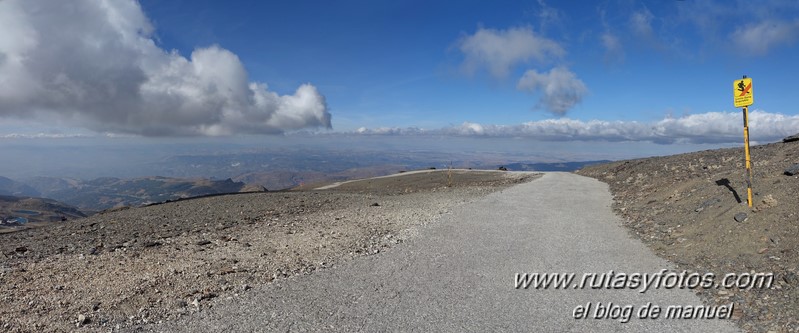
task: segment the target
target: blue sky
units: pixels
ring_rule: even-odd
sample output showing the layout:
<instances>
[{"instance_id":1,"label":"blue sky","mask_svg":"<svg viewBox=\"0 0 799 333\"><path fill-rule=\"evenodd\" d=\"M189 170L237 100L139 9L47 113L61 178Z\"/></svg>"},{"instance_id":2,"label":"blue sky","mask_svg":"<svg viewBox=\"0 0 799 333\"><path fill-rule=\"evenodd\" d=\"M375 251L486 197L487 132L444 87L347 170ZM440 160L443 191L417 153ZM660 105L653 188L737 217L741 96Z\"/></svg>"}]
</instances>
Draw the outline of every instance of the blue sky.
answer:
<instances>
[{"instance_id":1,"label":"blue sky","mask_svg":"<svg viewBox=\"0 0 799 333\"><path fill-rule=\"evenodd\" d=\"M463 1L456 4L444 1L346 1L342 2L292 1L287 2L143 1L141 5L155 27L159 44L166 49L176 49L182 54L190 54L194 48L216 44L237 54L250 74L250 80L265 82L278 93L290 93L302 83L313 83L326 98L333 117L333 128L337 130L384 126L433 128L469 122L485 124L513 124L551 118L556 115L536 108L541 94L518 91L515 83L527 69L546 71L557 65L567 66L586 86L588 93L567 114L568 118L583 119L656 121L668 117L717 111L733 111L730 88L733 80L744 74L754 78L757 103L752 108L792 115L798 114L791 100L794 79L799 78L797 45L799 9L795 2L705 1L608 1L592 3L569 1ZM463 70L464 54L459 49L459 42L481 29L503 30L527 29L536 36L553 41L566 51L559 59L518 61L506 77L496 78L483 69L470 74ZM747 44L744 36L735 36L739 29L762 30L759 43ZM616 41L610 50L603 40L606 34Z\"/></svg>"},{"instance_id":2,"label":"blue sky","mask_svg":"<svg viewBox=\"0 0 799 333\"><path fill-rule=\"evenodd\" d=\"M89 136L173 137L264 135L463 136L521 138L543 141L585 141L723 144L740 143L740 111L732 107L731 85L744 74L754 78L755 103L751 113L753 140L765 143L799 131L799 111L792 105L799 36L799 4L793 1L608 1L588 2L564 1L183 1L5 0L0 3L0 136L8 138Z\"/></svg>"}]
</instances>

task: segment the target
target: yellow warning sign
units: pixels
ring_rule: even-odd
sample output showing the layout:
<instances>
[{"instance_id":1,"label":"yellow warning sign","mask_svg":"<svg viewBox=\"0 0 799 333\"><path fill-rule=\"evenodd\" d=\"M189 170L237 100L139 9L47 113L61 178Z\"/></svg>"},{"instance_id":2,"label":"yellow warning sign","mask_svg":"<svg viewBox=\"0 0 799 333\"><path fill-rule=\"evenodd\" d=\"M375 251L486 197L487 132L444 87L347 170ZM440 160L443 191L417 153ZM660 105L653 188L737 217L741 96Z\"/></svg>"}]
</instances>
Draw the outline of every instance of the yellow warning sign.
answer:
<instances>
[{"instance_id":1,"label":"yellow warning sign","mask_svg":"<svg viewBox=\"0 0 799 333\"><path fill-rule=\"evenodd\" d=\"M744 78L739 80L734 81L733 85L734 91L734 107L743 107L748 106L753 104L753 99L752 78Z\"/></svg>"}]
</instances>

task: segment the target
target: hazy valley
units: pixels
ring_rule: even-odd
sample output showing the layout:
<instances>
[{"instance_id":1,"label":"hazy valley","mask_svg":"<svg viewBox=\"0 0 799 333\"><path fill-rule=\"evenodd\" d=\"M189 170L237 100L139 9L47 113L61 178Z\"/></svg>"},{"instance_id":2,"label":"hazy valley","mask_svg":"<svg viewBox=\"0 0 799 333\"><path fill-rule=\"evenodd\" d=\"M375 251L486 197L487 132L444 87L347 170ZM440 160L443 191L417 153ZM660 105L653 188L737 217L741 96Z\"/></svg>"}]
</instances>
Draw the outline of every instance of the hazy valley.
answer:
<instances>
[{"instance_id":1,"label":"hazy valley","mask_svg":"<svg viewBox=\"0 0 799 333\"><path fill-rule=\"evenodd\" d=\"M435 151L401 150L389 152L366 150L282 149L264 150L242 149L226 153L213 153L175 154L161 157L156 160L141 160L128 163L137 166L138 174L122 168L110 172L98 166L85 172L73 172L45 170L36 173L18 174L18 179L0 178L0 195L52 199L88 214L119 207L134 207L179 199L227 193L282 190L309 184L317 184L395 174L402 171L436 168L440 169L451 168L495 170L502 166L511 171L570 171L603 161L573 162L539 156L535 160L525 159L506 153L475 152L471 153L451 153ZM104 177L86 176L91 170L96 175L109 175Z\"/></svg>"}]
</instances>

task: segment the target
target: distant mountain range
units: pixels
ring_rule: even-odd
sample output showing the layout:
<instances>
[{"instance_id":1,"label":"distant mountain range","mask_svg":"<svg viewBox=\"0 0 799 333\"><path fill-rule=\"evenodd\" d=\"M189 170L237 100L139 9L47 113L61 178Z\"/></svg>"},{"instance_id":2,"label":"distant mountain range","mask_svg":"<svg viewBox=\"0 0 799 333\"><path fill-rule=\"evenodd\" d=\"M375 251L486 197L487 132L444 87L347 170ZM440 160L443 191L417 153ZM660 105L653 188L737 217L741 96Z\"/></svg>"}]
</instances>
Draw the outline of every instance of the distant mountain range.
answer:
<instances>
[{"instance_id":1,"label":"distant mountain range","mask_svg":"<svg viewBox=\"0 0 799 333\"><path fill-rule=\"evenodd\" d=\"M86 212L95 212L117 207L128 206L136 207L147 204L192 197L226 193L264 191L263 187L251 185L229 179L221 180L195 179L183 179L163 177L150 177L130 179L123 179L106 177L88 180L46 177L37 177L24 181L32 188L39 192L41 196L54 199L77 207Z\"/></svg>"},{"instance_id":2,"label":"distant mountain range","mask_svg":"<svg viewBox=\"0 0 799 333\"><path fill-rule=\"evenodd\" d=\"M11 179L4 177L0 177L0 195L6 196L29 197L38 197L42 195L33 188L23 183L15 181Z\"/></svg>"},{"instance_id":3,"label":"distant mountain range","mask_svg":"<svg viewBox=\"0 0 799 333\"><path fill-rule=\"evenodd\" d=\"M106 177L84 180L75 178L37 177L17 181L0 176L0 195L20 197L39 197L57 200L65 206L73 206L88 214L119 207L128 206L133 207L179 199L228 193L262 191L268 189L285 189L307 184L358 179L393 174L397 172L434 167L443 168L452 165L457 168L497 169L500 165L511 171L573 171L589 165L610 161L530 163L518 162L501 165L490 163L491 156L484 156L481 162L454 159L444 162L442 157L434 157L422 152L413 154L407 153L405 163L396 163L397 156L380 160L359 155L346 156L322 155L310 155L301 163L290 164L288 157L283 155L271 156L252 154L243 154L212 156L181 156L168 159L172 172L178 175L185 175L202 170L212 170L214 174L232 174L236 176L222 180L176 176L168 177L156 177L122 178Z\"/></svg>"}]
</instances>

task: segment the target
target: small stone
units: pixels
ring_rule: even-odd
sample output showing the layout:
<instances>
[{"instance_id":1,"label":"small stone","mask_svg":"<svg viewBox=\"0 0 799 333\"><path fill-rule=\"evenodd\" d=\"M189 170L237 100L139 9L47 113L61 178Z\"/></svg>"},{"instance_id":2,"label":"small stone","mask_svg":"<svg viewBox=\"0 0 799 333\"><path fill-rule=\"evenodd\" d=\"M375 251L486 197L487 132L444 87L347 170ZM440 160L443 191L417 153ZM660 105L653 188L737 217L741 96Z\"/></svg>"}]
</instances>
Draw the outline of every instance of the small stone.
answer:
<instances>
[{"instance_id":1,"label":"small stone","mask_svg":"<svg viewBox=\"0 0 799 333\"><path fill-rule=\"evenodd\" d=\"M149 247L154 247L162 245L162 243L157 241L149 241L144 244L144 247L148 248Z\"/></svg>"},{"instance_id":2,"label":"small stone","mask_svg":"<svg viewBox=\"0 0 799 333\"><path fill-rule=\"evenodd\" d=\"M744 222L748 217L749 216L745 213L738 213L734 215L734 220L737 222Z\"/></svg>"},{"instance_id":3,"label":"small stone","mask_svg":"<svg viewBox=\"0 0 799 333\"><path fill-rule=\"evenodd\" d=\"M89 321L89 320L85 315L81 314L79 316L78 314L78 319L76 325L78 327L80 327L88 323Z\"/></svg>"},{"instance_id":4,"label":"small stone","mask_svg":"<svg viewBox=\"0 0 799 333\"><path fill-rule=\"evenodd\" d=\"M98 311L100 307L101 303L102 302L95 302L92 307L92 311Z\"/></svg>"},{"instance_id":5,"label":"small stone","mask_svg":"<svg viewBox=\"0 0 799 333\"><path fill-rule=\"evenodd\" d=\"M201 295L200 300L210 299L218 297L218 294L213 292L206 292Z\"/></svg>"},{"instance_id":6,"label":"small stone","mask_svg":"<svg viewBox=\"0 0 799 333\"><path fill-rule=\"evenodd\" d=\"M790 176L799 175L799 164L795 164L793 165L784 171L784 174Z\"/></svg>"},{"instance_id":7,"label":"small stone","mask_svg":"<svg viewBox=\"0 0 799 333\"><path fill-rule=\"evenodd\" d=\"M791 272L787 272L783 277L783 281L786 283L790 285L796 284L799 280L797 277L797 274Z\"/></svg>"},{"instance_id":8,"label":"small stone","mask_svg":"<svg viewBox=\"0 0 799 333\"><path fill-rule=\"evenodd\" d=\"M743 312L739 307L734 307L733 311L731 315L731 319L734 320L738 320L742 318L743 318L744 313Z\"/></svg>"},{"instance_id":9,"label":"small stone","mask_svg":"<svg viewBox=\"0 0 799 333\"><path fill-rule=\"evenodd\" d=\"M768 251L768 248L762 248L758 250L758 254L762 254Z\"/></svg>"},{"instance_id":10,"label":"small stone","mask_svg":"<svg viewBox=\"0 0 799 333\"><path fill-rule=\"evenodd\" d=\"M28 248L25 246L22 246L15 248L15 252L20 253L24 253L28 251Z\"/></svg>"},{"instance_id":11,"label":"small stone","mask_svg":"<svg viewBox=\"0 0 799 333\"><path fill-rule=\"evenodd\" d=\"M768 207L773 207L777 205L778 203L778 201L770 194L768 195L766 195L762 201L763 204Z\"/></svg>"},{"instance_id":12,"label":"small stone","mask_svg":"<svg viewBox=\"0 0 799 333\"><path fill-rule=\"evenodd\" d=\"M201 246L207 245L212 243L210 242L212 241L207 240L201 240L197 242L196 245Z\"/></svg>"},{"instance_id":13,"label":"small stone","mask_svg":"<svg viewBox=\"0 0 799 333\"><path fill-rule=\"evenodd\" d=\"M381 204L374 202L376 203L373 203L369 206L376 207L381 206L379 205Z\"/></svg>"}]
</instances>

